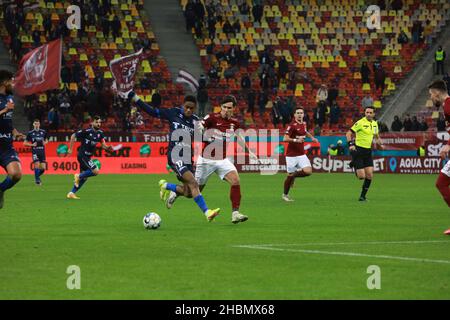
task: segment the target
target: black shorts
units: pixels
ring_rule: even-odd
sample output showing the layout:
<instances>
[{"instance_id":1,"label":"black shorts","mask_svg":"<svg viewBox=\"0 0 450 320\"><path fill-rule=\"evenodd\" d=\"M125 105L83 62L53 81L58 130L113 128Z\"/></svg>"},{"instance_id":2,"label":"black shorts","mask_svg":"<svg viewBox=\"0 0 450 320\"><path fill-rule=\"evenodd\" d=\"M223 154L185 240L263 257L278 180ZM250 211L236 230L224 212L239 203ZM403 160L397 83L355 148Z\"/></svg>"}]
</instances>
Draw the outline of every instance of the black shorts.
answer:
<instances>
[{"instance_id":1,"label":"black shorts","mask_svg":"<svg viewBox=\"0 0 450 320\"><path fill-rule=\"evenodd\" d=\"M183 182L184 180L182 177L184 173L188 172L189 171L193 173L194 175L194 168L192 164L190 164L186 163L181 160L174 162L173 163L171 159L168 159L168 163L171 168L173 169L176 174L178 180Z\"/></svg>"},{"instance_id":2,"label":"black shorts","mask_svg":"<svg viewBox=\"0 0 450 320\"><path fill-rule=\"evenodd\" d=\"M6 170L7 165L12 162L20 162L20 160L16 151L12 148L8 148L6 149L0 149L0 166L1 166Z\"/></svg>"},{"instance_id":3,"label":"black shorts","mask_svg":"<svg viewBox=\"0 0 450 320\"><path fill-rule=\"evenodd\" d=\"M356 150L352 152L351 151L353 167L357 170L362 169L368 167L373 167L373 164L372 151L369 147L369 149L356 146Z\"/></svg>"},{"instance_id":4,"label":"black shorts","mask_svg":"<svg viewBox=\"0 0 450 320\"><path fill-rule=\"evenodd\" d=\"M32 154L32 161L35 162L46 162L46 160L45 151L41 150L42 151L34 151Z\"/></svg>"},{"instance_id":5,"label":"black shorts","mask_svg":"<svg viewBox=\"0 0 450 320\"><path fill-rule=\"evenodd\" d=\"M90 170L92 171L96 169L97 169L97 167L93 161L92 161L90 156L83 155L79 155L78 154L77 159L80 165L80 172L87 171L85 170Z\"/></svg>"}]
</instances>

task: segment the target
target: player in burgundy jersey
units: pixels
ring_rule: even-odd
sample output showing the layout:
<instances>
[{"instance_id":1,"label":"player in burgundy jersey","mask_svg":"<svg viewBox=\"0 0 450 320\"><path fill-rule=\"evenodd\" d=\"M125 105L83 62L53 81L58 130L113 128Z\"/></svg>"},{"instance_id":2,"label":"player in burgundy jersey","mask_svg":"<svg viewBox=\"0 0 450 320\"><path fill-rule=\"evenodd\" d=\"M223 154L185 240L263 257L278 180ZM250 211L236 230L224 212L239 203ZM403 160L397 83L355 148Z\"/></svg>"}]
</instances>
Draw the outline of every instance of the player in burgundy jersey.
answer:
<instances>
[{"instance_id":1,"label":"player in burgundy jersey","mask_svg":"<svg viewBox=\"0 0 450 320\"><path fill-rule=\"evenodd\" d=\"M428 87L431 99L435 105L443 105L444 113L447 129L450 132L449 128L450 124L450 97L448 94L446 83L442 79L434 82ZM447 204L450 208L450 162L449 160L442 169L436 182L436 186ZM450 150L450 139L447 144L443 146L440 152L441 159L447 158ZM450 236L450 228L443 233Z\"/></svg>"},{"instance_id":2,"label":"player in burgundy jersey","mask_svg":"<svg viewBox=\"0 0 450 320\"><path fill-rule=\"evenodd\" d=\"M288 146L286 156L286 160L287 172L288 174L284 183L284 192L281 198L285 201L290 202L294 200L289 197L288 193L296 177L306 177L312 175L312 169L311 164L304 150L304 142L306 137L311 138L314 143L319 141L309 133L306 128L306 123L303 121L304 117L304 110L301 106L295 109L294 119L286 130L284 137L284 141L288 142Z\"/></svg>"},{"instance_id":3,"label":"player in burgundy jersey","mask_svg":"<svg viewBox=\"0 0 450 320\"><path fill-rule=\"evenodd\" d=\"M251 158L256 159L256 156L249 150L242 136L234 131L239 129L240 125L237 119L233 118L233 114L237 104L237 102L234 96L225 96L221 103L221 111L218 113L213 113L208 115L203 119L202 124L205 131L202 153L197 159L195 176L200 186L200 190L203 190L210 175L214 173L218 174L221 179L227 181L230 185L230 198L232 206L232 223L237 223L246 221L249 218L239 212L241 198L240 181L237 169L227 156L226 148L227 150L228 141L233 141L235 136L238 142L244 149L248 151Z\"/></svg>"}]
</instances>

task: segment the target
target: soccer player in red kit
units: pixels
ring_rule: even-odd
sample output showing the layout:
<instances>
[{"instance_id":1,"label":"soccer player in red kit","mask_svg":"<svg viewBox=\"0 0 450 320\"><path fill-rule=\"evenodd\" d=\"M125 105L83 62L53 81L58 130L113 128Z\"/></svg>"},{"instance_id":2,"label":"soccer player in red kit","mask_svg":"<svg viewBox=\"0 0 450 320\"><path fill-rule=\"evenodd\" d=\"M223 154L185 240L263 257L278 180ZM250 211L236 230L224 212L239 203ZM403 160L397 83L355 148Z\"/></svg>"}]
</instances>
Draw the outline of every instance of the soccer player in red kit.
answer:
<instances>
[{"instance_id":1,"label":"soccer player in red kit","mask_svg":"<svg viewBox=\"0 0 450 320\"><path fill-rule=\"evenodd\" d=\"M244 149L248 151L251 158L255 159L257 157L248 148L243 137L234 131L239 129L240 125L237 119L233 118L233 114L237 104L237 102L234 96L225 96L221 103L221 111L218 113L211 113L204 118L202 124L204 130L206 130L204 140L206 140L203 145L202 154L197 158L195 177L202 191L205 186L207 181L211 174L215 173L223 180L227 181L230 185L230 198L232 206L232 223L237 223L246 221L249 218L239 212L241 198L240 179L236 168L232 162L227 157L226 151L227 147L227 141L232 141L235 135L238 142Z\"/></svg>"},{"instance_id":2,"label":"soccer player in red kit","mask_svg":"<svg viewBox=\"0 0 450 320\"><path fill-rule=\"evenodd\" d=\"M431 99L435 105L443 105L445 120L446 120L447 130L448 130L450 123L450 97L448 94L447 87L445 82L441 80L437 80L428 87ZM449 160L441 171L438 178L436 182L436 186L447 204L450 208L450 162ZM440 152L441 159L445 159L447 157L450 150L450 139L447 144L443 146ZM450 228L443 233L450 236Z\"/></svg>"},{"instance_id":3,"label":"soccer player in red kit","mask_svg":"<svg viewBox=\"0 0 450 320\"><path fill-rule=\"evenodd\" d=\"M290 202L294 200L289 197L288 193L296 177L306 177L312 175L312 169L311 164L304 150L304 142L306 137L311 138L314 143L319 141L307 131L306 124L303 120L304 118L304 109L301 107L297 107L294 114L294 119L285 131L284 141L288 142L288 146L286 156L286 163L288 175L284 183L284 192L281 198L285 201Z\"/></svg>"}]
</instances>

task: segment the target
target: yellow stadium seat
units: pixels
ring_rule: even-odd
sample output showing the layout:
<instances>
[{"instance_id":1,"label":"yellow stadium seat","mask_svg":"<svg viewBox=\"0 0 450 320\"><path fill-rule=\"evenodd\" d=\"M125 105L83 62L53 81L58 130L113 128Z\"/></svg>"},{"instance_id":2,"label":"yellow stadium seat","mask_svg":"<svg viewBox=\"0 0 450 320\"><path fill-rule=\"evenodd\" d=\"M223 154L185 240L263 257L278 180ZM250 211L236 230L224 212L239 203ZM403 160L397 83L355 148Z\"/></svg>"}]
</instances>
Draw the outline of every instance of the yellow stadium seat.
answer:
<instances>
[{"instance_id":1,"label":"yellow stadium seat","mask_svg":"<svg viewBox=\"0 0 450 320\"><path fill-rule=\"evenodd\" d=\"M112 75L110 71L106 71L105 73L104 71L104 79L112 79Z\"/></svg>"},{"instance_id":2,"label":"yellow stadium seat","mask_svg":"<svg viewBox=\"0 0 450 320\"><path fill-rule=\"evenodd\" d=\"M39 95L39 102L44 103L48 102L47 101L47 94L43 93L44 94Z\"/></svg>"},{"instance_id":3,"label":"yellow stadium seat","mask_svg":"<svg viewBox=\"0 0 450 320\"><path fill-rule=\"evenodd\" d=\"M396 88L395 84L391 82L390 84L389 82L387 89L390 91L392 91L396 89Z\"/></svg>"},{"instance_id":4,"label":"yellow stadium seat","mask_svg":"<svg viewBox=\"0 0 450 320\"><path fill-rule=\"evenodd\" d=\"M85 53L81 53L83 54L80 54L80 59L79 57L80 61L88 61L88 58L86 54Z\"/></svg>"},{"instance_id":5,"label":"yellow stadium seat","mask_svg":"<svg viewBox=\"0 0 450 320\"><path fill-rule=\"evenodd\" d=\"M47 7L47 9L54 9L54 3L49 1L49 2L46 3Z\"/></svg>"},{"instance_id":6,"label":"yellow stadium seat","mask_svg":"<svg viewBox=\"0 0 450 320\"><path fill-rule=\"evenodd\" d=\"M125 49L130 51L134 51L134 48L132 43L131 42L127 42L126 47L125 45Z\"/></svg>"},{"instance_id":7,"label":"yellow stadium seat","mask_svg":"<svg viewBox=\"0 0 450 320\"><path fill-rule=\"evenodd\" d=\"M99 60L99 67L107 67L107 65L106 60L102 58L102 59Z\"/></svg>"},{"instance_id":8,"label":"yellow stadium seat","mask_svg":"<svg viewBox=\"0 0 450 320\"><path fill-rule=\"evenodd\" d=\"M300 97L303 96L302 91L298 91L296 90L294 94L296 97Z\"/></svg>"},{"instance_id":9,"label":"yellow stadium seat","mask_svg":"<svg viewBox=\"0 0 450 320\"><path fill-rule=\"evenodd\" d=\"M117 45L113 42L112 41L109 45L109 49L114 50L118 49L117 48Z\"/></svg>"},{"instance_id":10,"label":"yellow stadium seat","mask_svg":"<svg viewBox=\"0 0 450 320\"><path fill-rule=\"evenodd\" d=\"M296 92L298 90L299 91L303 91L304 89L304 87L302 83L298 83L296 86L296 90L295 88Z\"/></svg>"},{"instance_id":11,"label":"yellow stadium seat","mask_svg":"<svg viewBox=\"0 0 450 320\"><path fill-rule=\"evenodd\" d=\"M353 79L358 80L362 79L361 73L359 72L355 72L354 75Z\"/></svg>"},{"instance_id":12,"label":"yellow stadium seat","mask_svg":"<svg viewBox=\"0 0 450 320\"><path fill-rule=\"evenodd\" d=\"M77 55L77 51L76 48L69 48L69 55Z\"/></svg>"},{"instance_id":13,"label":"yellow stadium seat","mask_svg":"<svg viewBox=\"0 0 450 320\"><path fill-rule=\"evenodd\" d=\"M73 91L77 91L78 89L77 83L70 83L69 88L69 90Z\"/></svg>"},{"instance_id":14,"label":"yellow stadium seat","mask_svg":"<svg viewBox=\"0 0 450 320\"><path fill-rule=\"evenodd\" d=\"M52 13L51 18L52 21L59 21L59 17L58 14L54 13Z\"/></svg>"},{"instance_id":15,"label":"yellow stadium seat","mask_svg":"<svg viewBox=\"0 0 450 320\"><path fill-rule=\"evenodd\" d=\"M438 111L434 111L431 116L432 119L438 119L439 117L439 112Z\"/></svg>"},{"instance_id":16,"label":"yellow stadium seat","mask_svg":"<svg viewBox=\"0 0 450 320\"><path fill-rule=\"evenodd\" d=\"M362 89L364 91L370 91L371 90L370 85L371 84L365 83L364 82Z\"/></svg>"},{"instance_id":17,"label":"yellow stadium seat","mask_svg":"<svg viewBox=\"0 0 450 320\"><path fill-rule=\"evenodd\" d=\"M339 66L338 64L339 68L347 68L347 65L345 61L344 60L340 60L342 61L339 61Z\"/></svg>"},{"instance_id":18,"label":"yellow stadium seat","mask_svg":"<svg viewBox=\"0 0 450 320\"><path fill-rule=\"evenodd\" d=\"M378 108L378 109L382 107L382 105L381 101L377 100L375 100L373 106L375 107L373 108Z\"/></svg>"}]
</instances>

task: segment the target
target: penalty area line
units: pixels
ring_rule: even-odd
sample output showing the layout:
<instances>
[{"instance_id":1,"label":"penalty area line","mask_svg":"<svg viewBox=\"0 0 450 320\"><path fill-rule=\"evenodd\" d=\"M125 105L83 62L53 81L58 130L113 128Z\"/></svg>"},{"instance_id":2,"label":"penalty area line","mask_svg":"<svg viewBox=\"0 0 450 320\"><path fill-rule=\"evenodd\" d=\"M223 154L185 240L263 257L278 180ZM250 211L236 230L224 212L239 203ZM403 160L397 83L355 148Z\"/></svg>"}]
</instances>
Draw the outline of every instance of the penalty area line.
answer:
<instances>
[{"instance_id":1,"label":"penalty area line","mask_svg":"<svg viewBox=\"0 0 450 320\"><path fill-rule=\"evenodd\" d=\"M310 254L333 255L338 256L361 257L372 258L376 258L394 260L416 262L420 262L440 264L446 264L450 265L450 260L440 260L421 258L407 257L384 255L379 255L367 254L352 252L329 251L319 250L298 249L294 249L280 248L259 246L247 245L238 245L232 247L238 248L242 248L258 250L264 250L275 251L290 252Z\"/></svg>"}]
</instances>

